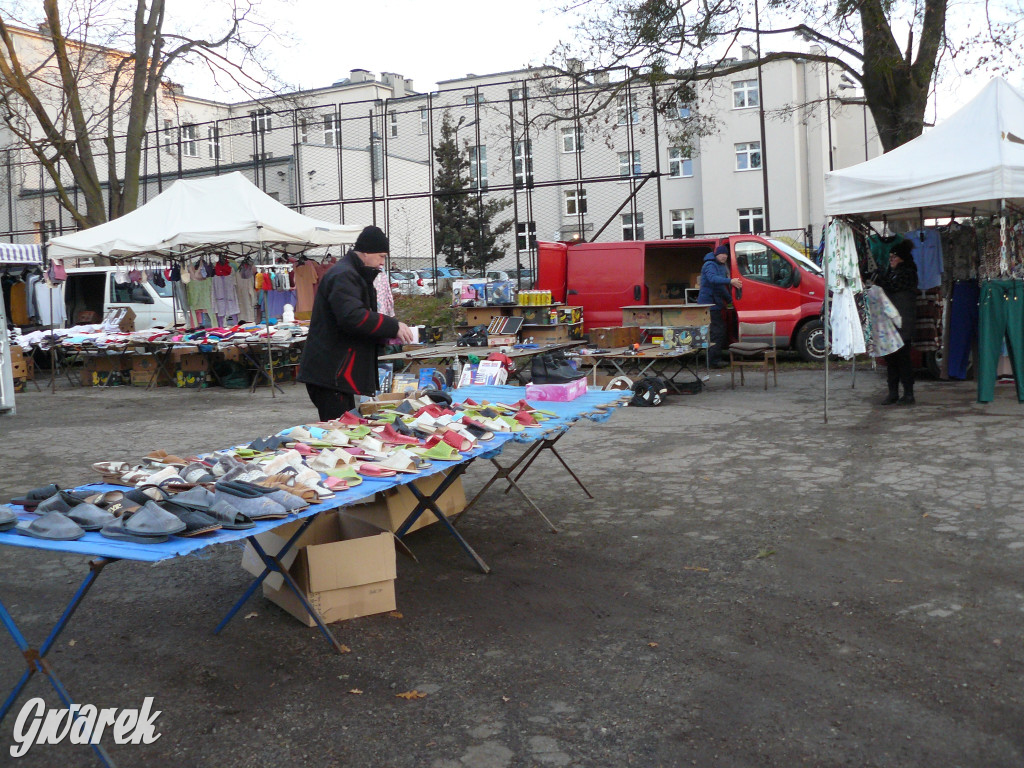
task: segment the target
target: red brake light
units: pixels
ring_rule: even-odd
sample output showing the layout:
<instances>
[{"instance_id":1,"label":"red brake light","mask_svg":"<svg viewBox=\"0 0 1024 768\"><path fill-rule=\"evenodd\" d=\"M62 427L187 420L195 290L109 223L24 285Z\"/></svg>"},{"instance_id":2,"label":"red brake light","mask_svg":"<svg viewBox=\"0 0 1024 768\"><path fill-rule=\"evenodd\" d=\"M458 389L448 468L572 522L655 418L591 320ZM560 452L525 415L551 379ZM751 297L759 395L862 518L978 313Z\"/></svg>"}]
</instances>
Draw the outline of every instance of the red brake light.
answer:
<instances>
[{"instance_id":1,"label":"red brake light","mask_svg":"<svg viewBox=\"0 0 1024 768\"><path fill-rule=\"evenodd\" d=\"M417 280L417 284L418 286L422 286L423 284L423 280L422 278L418 278Z\"/></svg>"}]
</instances>

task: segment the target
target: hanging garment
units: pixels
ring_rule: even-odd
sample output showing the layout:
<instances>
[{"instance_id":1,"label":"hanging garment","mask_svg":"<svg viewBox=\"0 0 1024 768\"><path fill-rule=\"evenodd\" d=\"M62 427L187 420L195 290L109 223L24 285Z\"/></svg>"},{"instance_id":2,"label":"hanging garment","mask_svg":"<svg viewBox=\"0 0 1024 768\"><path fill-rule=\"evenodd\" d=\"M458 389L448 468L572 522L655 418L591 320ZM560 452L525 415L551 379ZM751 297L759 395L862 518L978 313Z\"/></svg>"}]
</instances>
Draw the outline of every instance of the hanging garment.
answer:
<instances>
[{"instance_id":1,"label":"hanging garment","mask_svg":"<svg viewBox=\"0 0 1024 768\"><path fill-rule=\"evenodd\" d=\"M907 238L914 244L913 257L918 269L918 287L920 291L940 286L942 281L943 265L943 255L941 238L936 228L928 228L908 233Z\"/></svg>"},{"instance_id":2,"label":"hanging garment","mask_svg":"<svg viewBox=\"0 0 1024 768\"><path fill-rule=\"evenodd\" d=\"M825 256L828 260L829 272L829 287L834 290L849 287L857 294L863 290L861 279L855 236L851 227L839 219L832 219L825 233Z\"/></svg>"},{"instance_id":3,"label":"hanging garment","mask_svg":"<svg viewBox=\"0 0 1024 768\"><path fill-rule=\"evenodd\" d=\"M877 357L874 340L874 333L871 326L870 317L867 305L866 293L862 293L855 295L855 302L864 337L865 349L866 354L872 357Z\"/></svg>"},{"instance_id":4,"label":"hanging garment","mask_svg":"<svg viewBox=\"0 0 1024 768\"><path fill-rule=\"evenodd\" d=\"M868 241L872 257L876 263L877 267L883 272L887 271L889 266L889 255L891 251L897 244L904 239L901 235L897 234L890 237L884 238L877 236L872 236Z\"/></svg>"},{"instance_id":5,"label":"hanging garment","mask_svg":"<svg viewBox=\"0 0 1024 768\"><path fill-rule=\"evenodd\" d=\"M32 322L38 321L38 313L36 303L36 296L35 287L42 279L41 273L30 274L25 280L26 288L27 313L31 323Z\"/></svg>"},{"instance_id":6,"label":"hanging garment","mask_svg":"<svg viewBox=\"0 0 1024 768\"><path fill-rule=\"evenodd\" d=\"M967 369L972 347L978 333L980 288L976 280L958 282L954 285L951 302L949 328L950 333L949 346L948 374L950 378L962 380L967 379Z\"/></svg>"},{"instance_id":7,"label":"hanging garment","mask_svg":"<svg viewBox=\"0 0 1024 768\"><path fill-rule=\"evenodd\" d=\"M34 291L36 308L41 324L56 328L65 325L66 317L62 289L56 285L52 286L44 280L40 280L35 284Z\"/></svg>"},{"instance_id":8,"label":"hanging garment","mask_svg":"<svg viewBox=\"0 0 1024 768\"><path fill-rule=\"evenodd\" d=\"M251 265L243 264L235 271L233 276L237 300L239 308L239 322L253 322L256 318L255 314L256 296L254 277L254 271Z\"/></svg>"},{"instance_id":9,"label":"hanging garment","mask_svg":"<svg viewBox=\"0 0 1024 768\"><path fill-rule=\"evenodd\" d=\"M1024 283L1016 280L994 280L983 283L980 297L978 336L978 402L991 402L994 397L997 368L1004 338L1010 355L1019 402L1024 402Z\"/></svg>"},{"instance_id":10,"label":"hanging garment","mask_svg":"<svg viewBox=\"0 0 1024 768\"><path fill-rule=\"evenodd\" d=\"M238 316L240 308L235 287L235 282L229 271L227 275L219 274L211 278L212 286L211 293L213 314L225 318Z\"/></svg>"},{"instance_id":11,"label":"hanging garment","mask_svg":"<svg viewBox=\"0 0 1024 768\"><path fill-rule=\"evenodd\" d=\"M832 352L846 359L850 359L857 354L863 354L866 350L865 341L852 290L843 288L835 292L833 296L833 302L830 306L832 341Z\"/></svg>"},{"instance_id":12,"label":"hanging garment","mask_svg":"<svg viewBox=\"0 0 1024 768\"><path fill-rule=\"evenodd\" d=\"M290 304L294 307L296 299L295 291L276 290L266 292L266 312L268 317L275 318L281 318L283 313L284 304Z\"/></svg>"},{"instance_id":13,"label":"hanging garment","mask_svg":"<svg viewBox=\"0 0 1024 768\"><path fill-rule=\"evenodd\" d=\"M10 305L8 317L13 324L19 326L28 325L30 322L30 317L28 309L28 287L26 283L21 281L11 284L10 293Z\"/></svg>"},{"instance_id":14,"label":"hanging garment","mask_svg":"<svg viewBox=\"0 0 1024 768\"><path fill-rule=\"evenodd\" d=\"M197 313L204 312L211 317L213 313L212 280L202 278L196 279L193 274L193 278L186 286L189 310L192 320L192 325L197 326L203 324Z\"/></svg>"},{"instance_id":15,"label":"hanging garment","mask_svg":"<svg viewBox=\"0 0 1024 768\"><path fill-rule=\"evenodd\" d=\"M293 271L296 293L295 315L298 319L309 319L311 316L318 276L316 267L312 261L307 261L296 266Z\"/></svg>"},{"instance_id":16,"label":"hanging garment","mask_svg":"<svg viewBox=\"0 0 1024 768\"><path fill-rule=\"evenodd\" d=\"M943 310L941 288L935 287L928 290L919 292L916 301L916 320L912 348L922 352L932 352L938 350L941 342Z\"/></svg>"},{"instance_id":17,"label":"hanging garment","mask_svg":"<svg viewBox=\"0 0 1024 768\"><path fill-rule=\"evenodd\" d=\"M901 322L900 313L879 286L871 286L865 293L865 302L869 313L875 356L884 356L894 352L904 345L899 326Z\"/></svg>"}]
</instances>

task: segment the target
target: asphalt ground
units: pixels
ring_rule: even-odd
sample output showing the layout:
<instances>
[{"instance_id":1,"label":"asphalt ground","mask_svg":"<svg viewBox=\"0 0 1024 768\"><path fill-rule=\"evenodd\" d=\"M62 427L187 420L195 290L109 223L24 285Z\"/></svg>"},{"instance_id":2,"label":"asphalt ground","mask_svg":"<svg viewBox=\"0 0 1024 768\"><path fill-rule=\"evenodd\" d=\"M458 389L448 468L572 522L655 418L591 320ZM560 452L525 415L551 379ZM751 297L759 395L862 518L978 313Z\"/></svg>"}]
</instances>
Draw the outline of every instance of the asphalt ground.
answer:
<instances>
[{"instance_id":1,"label":"asphalt ground","mask_svg":"<svg viewBox=\"0 0 1024 768\"><path fill-rule=\"evenodd\" d=\"M662 408L625 408L605 423L574 426L558 447L595 496L589 500L550 456L535 464L523 486L561 529L555 535L514 495L493 487L459 528L494 570L484 576L437 525L407 537L419 563L399 557L396 612L337 623L332 629L351 652L335 655L319 635L257 595L219 637L211 630L248 584L237 547L223 546L157 566L122 561L108 566L48 658L77 701L103 707L138 707L152 695L160 738L150 745L106 745L118 765L155 767L328 766L399 768L502 768L514 766L1024 766L1024 548L1023 405L1001 384L994 403L979 406L971 383L919 382L916 407L881 407L884 386L877 372L833 370L829 422L823 423L821 371L783 370L777 388L729 388L727 373L716 372L703 394L671 397ZM135 459L156 447L183 455L229 445L312 419L303 390L285 385L285 396L222 390L63 389L19 395L17 416L0 416L0 500L50 481L66 487L97 478L87 467L99 459ZM5 547L0 562L0 598L34 644L44 637L86 572L85 558ZM98 766L87 746L39 744L18 760L8 755L19 705L33 695L59 706L46 681L37 677L0 727L0 766ZM12 687L26 665L6 633L0 633L0 695ZM478 463L466 475L467 492L474 493L490 473Z\"/></svg>"}]
</instances>

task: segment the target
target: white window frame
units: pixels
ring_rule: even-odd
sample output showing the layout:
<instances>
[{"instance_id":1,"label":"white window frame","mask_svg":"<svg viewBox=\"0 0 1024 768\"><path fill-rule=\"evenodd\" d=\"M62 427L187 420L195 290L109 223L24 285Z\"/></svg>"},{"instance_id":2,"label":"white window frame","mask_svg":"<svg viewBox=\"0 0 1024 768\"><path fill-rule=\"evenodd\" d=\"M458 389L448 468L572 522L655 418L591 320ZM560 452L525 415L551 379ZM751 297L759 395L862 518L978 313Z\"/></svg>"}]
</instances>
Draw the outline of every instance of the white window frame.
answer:
<instances>
[{"instance_id":1,"label":"white window frame","mask_svg":"<svg viewBox=\"0 0 1024 768\"><path fill-rule=\"evenodd\" d=\"M564 210L566 216L587 215L587 193L585 188L578 189L563 190Z\"/></svg>"},{"instance_id":2,"label":"white window frame","mask_svg":"<svg viewBox=\"0 0 1024 768\"><path fill-rule=\"evenodd\" d=\"M209 159L217 160L221 160L221 148L219 130L219 125L215 125L207 127L207 146Z\"/></svg>"},{"instance_id":3,"label":"white window frame","mask_svg":"<svg viewBox=\"0 0 1024 768\"><path fill-rule=\"evenodd\" d=\"M673 237L692 237L695 233L695 224L694 209L676 209L670 210L670 219L672 234Z\"/></svg>"},{"instance_id":4,"label":"white window frame","mask_svg":"<svg viewBox=\"0 0 1024 768\"><path fill-rule=\"evenodd\" d=\"M251 132L256 133L267 133L271 131L272 127L272 110L269 108L260 108L249 112L251 123Z\"/></svg>"},{"instance_id":5,"label":"white window frame","mask_svg":"<svg viewBox=\"0 0 1024 768\"><path fill-rule=\"evenodd\" d=\"M298 117L298 137L299 143L306 144L309 140L309 119L305 116Z\"/></svg>"},{"instance_id":6,"label":"white window frame","mask_svg":"<svg viewBox=\"0 0 1024 768\"><path fill-rule=\"evenodd\" d=\"M627 125L627 114L632 118L628 121L634 124L639 124L639 113L636 94L632 94L625 95L619 95L617 98L617 125Z\"/></svg>"},{"instance_id":7,"label":"white window frame","mask_svg":"<svg viewBox=\"0 0 1024 768\"><path fill-rule=\"evenodd\" d=\"M488 184L487 177L487 164L486 145L469 145L467 149L469 168L470 184L472 188L486 189Z\"/></svg>"},{"instance_id":8,"label":"white window frame","mask_svg":"<svg viewBox=\"0 0 1024 768\"><path fill-rule=\"evenodd\" d=\"M464 96L464 104L467 106L472 106L476 104L483 104L486 100L484 94L480 93L475 93Z\"/></svg>"},{"instance_id":9,"label":"white window frame","mask_svg":"<svg viewBox=\"0 0 1024 768\"><path fill-rule=\"evenodd\" d=\"M164 150L166 154L173 156L176 154L176 143L175 134L172 121L168 119L164 119Z\"/></svg>"},{"instance_id":10,"label":"white window frame","mask_svg":"<svg viewBox=\"0 0 1024 768\"><path fill-rule=\"evenodd\" d=\"M428 134L429 126L429 110L426 108L420 108L420 127L419 131L420 135L424 135Z\"/></svg>"},{"instance_id":11,"label":"white window frame","mask_svg":"<svg viewBox=\"0 0 1024 768\"><path fill-rule=\"evenodd\" d=\"M561 153L573 153L582 152L584 147L583 130L581 126L562 127L560 132L561 140Z\"/></svg>"},{"instance_id":12,"label":"white window frame","mask_svg":"<svg viewBox=\"0 0 1024 768\"><path fill-rule=\"evenodd\" d=\"M536 221L527 221L516 223L516 242L517 252L522 253L532 252L536 251L537 246L536 225Z\"/></svg>"},{"instance_id":13,"label":"white window frame","mask_svg":"<svg viewBox=\"0 0 1024 768\"><path fill-rule=\"evenodd\" d=\"M735 157L735 170L739 172L760 170L762 165L761 162L761 141L740 142L734 145Z\"/></svg>"},{"instance_id":14,"label":"white window frame","mask_svg":"<svg viewBox=\"0 0 1024 768\"><path fill-rule=\"evenodd\" d=\"M692 113L690 108L682 105L674 98L667 102L665 110L667 119L674 120L684 120L690 117Z\"/></svg>"},{"instance_id":15,"label":"white window frame","mask_svg":"<svg viewBox=\"0 0 1024 768\"><path fill-rule=\"evenodd\" d=\"M393 110L389 112L390 130L390 137L398 137L399 134L398 129L398 119L396 111Z\"/></svg>"},{"instance_id":16,"label":"white window frame","mask_svg":"<svg viewBox=\"0 0 1024 768\"><path fill-rule=\"evenodd\" d=\"M755 234L764 232L764 215L763 208L753 207L752 208L738 209L738 232L742 234Z\"/></svg>"},{"instance_id":17,"label":"white window frame","mask_svg":"<svg viewBox=\"0 0 1024 768\"><path fill-rule=\"evenodd\" d=\"M693 168L692 159L688 156L684 155L681 147L670 147L668 152L669 166L669 178L687 178L693 176Z\"/></svg>"},{"instance_id":18,"label":"white window frame","mask_svg":"<svg viewBox=\"0 0 1024 768\"><path fill-rule=\"evenodd\" d=\"M620 214L620 218L622 229L622 241L644 240L644 225L642 212L637 212L635 215L631 213Z\"/></svg>"},{"instance_id":19,"label":"white window frame","mask_svg":"<svg viewBox=\"0 0 1024 768\"><path fill-rule=\"evenodd\" d=\"M199 154L198 143L198 132L196 124L185 124L179 127L182 155L185 157L198 158Z\"/></svg>"},{"instance_id":20,"label":"white window frame","mask_svg":"<svg viewBox=\"0 0 1024 768\"><path fill-rule=\"evenodd\" d=\"M521 188L532 186L534 180L533 171L532 140L521 141L514 142L513 165L513 173L514 187Z\"/></svg>"},{"instance_id":21,"label":"white window frame","mask_svg":"<svg viewBox=\"0 0 1024 768\"><path fill-rule=\"evenodd\" d=\"M341 128L339 116L335 113L327 113L323 115L323 143L327 146L340 146L340 137Z\"/></svg>"},{"instance_id":22,"label":"white window frame","mask_svg":"<svg viewBox=\"0 0 1024 768\"><path fill-rule=\"evenodd\" d=\"M619 177L622 179L634 178L642 175L640 152L638 149L631 152L618 152L619 172Z\"/></svg>"},{"instance_id":23,"label":"white window frame","mask_svg":"<svg viewBox=\"0 0 1024 768\"><path fill-rule=\"evenodd\" d=\"M757 78L745 80L737 81L732 82L733 92L733 109L744 109L758 107L760 103L758 83Z\"/></svg>"}]
</instances>

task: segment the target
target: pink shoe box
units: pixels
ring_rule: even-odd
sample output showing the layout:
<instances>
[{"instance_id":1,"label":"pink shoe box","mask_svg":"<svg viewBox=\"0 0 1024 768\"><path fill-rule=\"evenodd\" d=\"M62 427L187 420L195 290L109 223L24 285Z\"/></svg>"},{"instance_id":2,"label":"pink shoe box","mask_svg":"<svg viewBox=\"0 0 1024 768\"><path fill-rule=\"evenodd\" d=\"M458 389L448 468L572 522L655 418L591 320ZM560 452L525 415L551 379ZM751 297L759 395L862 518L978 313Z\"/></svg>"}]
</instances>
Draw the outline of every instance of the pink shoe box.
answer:
<instances>
[{"instance_id":1,"label":"pink shoe box","mask_svg":"<svg viewBox=\"0 0 1024 768\"><path fill-rule=\"evenodd\" d=\"M555 384L526 384L526 400L556 402L569 402L579 397L587 392L587 380L585 376L581 378L570 382Z\"/></svg>"}]
</instances>

